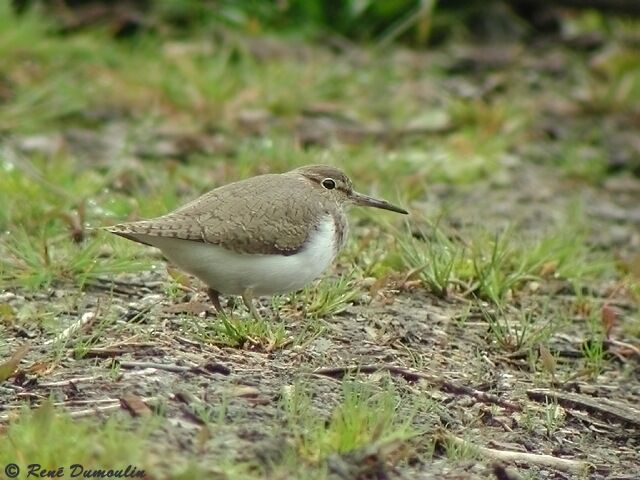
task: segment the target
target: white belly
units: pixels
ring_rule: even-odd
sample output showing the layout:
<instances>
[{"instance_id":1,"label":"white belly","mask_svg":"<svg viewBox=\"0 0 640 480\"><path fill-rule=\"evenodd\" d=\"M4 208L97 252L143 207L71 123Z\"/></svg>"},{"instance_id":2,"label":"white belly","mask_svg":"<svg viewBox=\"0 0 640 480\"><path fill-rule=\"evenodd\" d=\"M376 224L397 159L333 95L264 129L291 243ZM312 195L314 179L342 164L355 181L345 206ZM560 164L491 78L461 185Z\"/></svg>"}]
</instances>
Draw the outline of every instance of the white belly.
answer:
<instances>
[{"instance_id":1,"label":"white belly","mask_svg":"<svg viewBox=\"0 0 640 480\"><path fill-rule=\"evenodd\" d=\"M255 254L240 254L212 244L162 237L154 237L143 235L137 236L142 240L160 249L169 260L180 268L198 277L210 287L223 294L240 295L247 289L251 289L254 295L270 295L298 290L314 279L318 278L334 259L336 251L335 244L335 225L332 217L328 217L309 240L304 249L291 256Z\"/></svg>"}]
</instances>

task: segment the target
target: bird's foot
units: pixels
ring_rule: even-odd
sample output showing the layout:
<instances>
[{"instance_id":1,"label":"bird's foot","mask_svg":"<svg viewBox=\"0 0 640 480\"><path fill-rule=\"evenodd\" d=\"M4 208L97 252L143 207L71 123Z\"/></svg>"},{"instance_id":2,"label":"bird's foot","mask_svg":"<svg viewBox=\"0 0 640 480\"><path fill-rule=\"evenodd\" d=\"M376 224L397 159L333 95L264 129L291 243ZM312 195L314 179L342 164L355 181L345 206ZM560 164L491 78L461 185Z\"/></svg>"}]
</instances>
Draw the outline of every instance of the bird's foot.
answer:
<instances>
[{"instance_id":1,"label":"bird's foot","mask_svg":"<svg viewBox=\"0 0 640 480\"><path fill-rule=\"evenodd\" d=\"M253 293L251 289L247 289L242 295L242 298L245 305L249 310L254 319L259 321L263 320L262 317L257 309L254 301L253 300Z\"/></svg>"}]
</instances>

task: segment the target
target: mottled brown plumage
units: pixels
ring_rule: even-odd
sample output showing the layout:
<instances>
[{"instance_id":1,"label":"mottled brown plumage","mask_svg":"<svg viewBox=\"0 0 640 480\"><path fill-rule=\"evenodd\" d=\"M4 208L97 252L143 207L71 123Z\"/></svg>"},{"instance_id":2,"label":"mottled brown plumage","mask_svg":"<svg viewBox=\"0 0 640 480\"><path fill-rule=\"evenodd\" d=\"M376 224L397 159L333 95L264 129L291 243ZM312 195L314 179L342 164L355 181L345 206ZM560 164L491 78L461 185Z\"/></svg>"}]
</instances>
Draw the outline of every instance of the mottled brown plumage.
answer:
<instances>
[{"instance_id":1,"label":"mottled brown plumage","mask_svg":"<svg viewBox=\"0 0 640 480\"><path fill-rule=\"evenodd\" d=\"M154 219L116 225L107 229L111 232L130 238L135 234L169 237L214 244L239 253L281 254L290 255L301 249L309 233L309 226L314 224L323 211L341 217L336 203L328 198L321 199L322 206L319 210L308 208L309 187L304 179L296 175L278 174L268 174L225 185L166 215Z\"/></svg>"}]
</instances>

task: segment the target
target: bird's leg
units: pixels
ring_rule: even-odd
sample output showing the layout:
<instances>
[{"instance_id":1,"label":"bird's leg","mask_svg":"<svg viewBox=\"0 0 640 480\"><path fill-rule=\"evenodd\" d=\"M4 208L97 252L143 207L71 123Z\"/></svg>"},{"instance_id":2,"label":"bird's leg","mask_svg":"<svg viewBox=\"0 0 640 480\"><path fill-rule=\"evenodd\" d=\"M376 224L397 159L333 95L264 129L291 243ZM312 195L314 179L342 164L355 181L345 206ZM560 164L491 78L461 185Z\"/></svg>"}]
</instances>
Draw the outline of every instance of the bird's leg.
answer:
<instances>
[{"instance_id":1,"label":"bird's leg","mask_svg":"<svg viewBox=\"0 0 640 480\"><path fill-rule=\"evenodd\" d=\"M250 311L255 320L263 320L257 309L253 300L253 293L252 289L246 289L242 295L243 302Z\"/></svg>"},{"instance_id":2,"label":"bird's leg","mask_svg":"<svg viewBox=\"0 0 640 480\"><path fill-rule=\"evenodd\" d=\"M219 299L219 292L208 286L207 293L215 309L218 314L224 314L224 312Z\"/></svg>"}]
</instances>

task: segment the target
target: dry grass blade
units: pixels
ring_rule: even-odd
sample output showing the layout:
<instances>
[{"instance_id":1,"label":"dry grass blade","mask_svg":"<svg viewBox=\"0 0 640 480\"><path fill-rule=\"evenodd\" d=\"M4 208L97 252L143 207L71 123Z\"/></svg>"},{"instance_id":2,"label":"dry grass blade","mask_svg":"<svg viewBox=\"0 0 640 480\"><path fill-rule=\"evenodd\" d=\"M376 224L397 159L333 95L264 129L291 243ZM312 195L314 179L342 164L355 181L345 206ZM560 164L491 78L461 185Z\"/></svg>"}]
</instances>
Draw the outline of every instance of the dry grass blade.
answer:
<instances>
[{"instance_id":1,"label":"dry grass blade","mask_svg":"<svg viewBox=\"0 0 640 480\"><path fill-rule=\"evenodd\" d=\"M22 359L30 349L30 344L25 344L18 348L13 354L10 359L0 365L0 382L3 382L15 374L19 364Z\"/></svg>"},{"instance_id":2,"label":"dry grass blade","mask_svg":"<svg viewBox=\"0 0 640 480\"><path fill-rule=\"evenodd\" d=\"M562 471L570 472L580 474L585 474L594 467L587 462L578 460L566 459L548 455L514 451L510 451L488 448L471 444L465 440L451 434L445 433L442 437L441 441L456 445L461 447L470 448L482 457L502 462L523 464L531 466L548 467Z\"/></svg>"}]
</instances>

